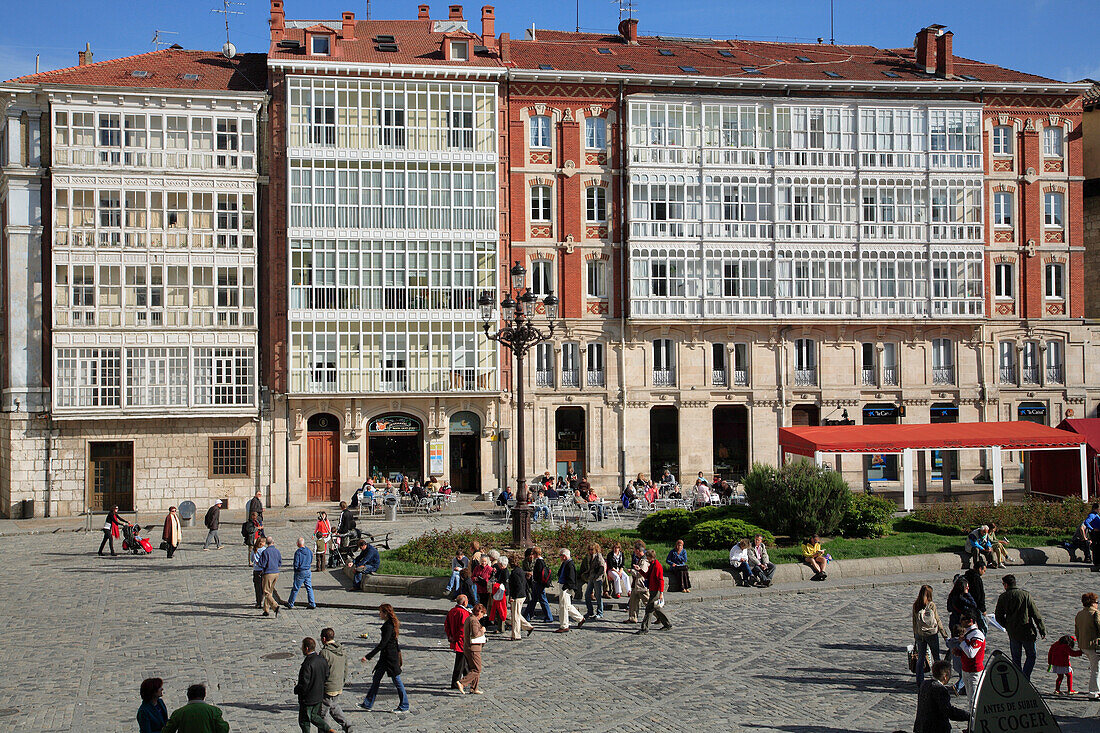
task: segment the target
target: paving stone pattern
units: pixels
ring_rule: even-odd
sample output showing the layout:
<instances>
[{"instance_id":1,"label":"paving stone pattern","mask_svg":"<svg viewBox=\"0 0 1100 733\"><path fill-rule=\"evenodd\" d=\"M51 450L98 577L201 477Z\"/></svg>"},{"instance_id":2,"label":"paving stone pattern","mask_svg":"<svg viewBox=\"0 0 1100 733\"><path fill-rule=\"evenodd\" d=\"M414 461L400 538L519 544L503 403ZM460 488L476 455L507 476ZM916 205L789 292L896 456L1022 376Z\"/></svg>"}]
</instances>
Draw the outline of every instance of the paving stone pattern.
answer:
<instances>
[{"instance_id":1,"label":"paving stone pattern","mask_svg":"<svg viewBox=\"0 0 1100 733\"><path fill-rule=\"evenodd\" d=\"M452 658L442 635L441 604L401 598L390 599L401 614L406 681L413 711L400 717L390 713L397 699L387 679L373 713L351 712L360 730L429 731L796 731L802 733L912 730L915 683L905 668L904 646L912 640L908 610L920 582L933 582L942 609L948 590L943 577L913 576L900 579L876 578L844 588L819 583L803 592L764 592L732 597L671 596L668 610L676 629L636 637L619 610L566 635L552 634L550 625L538 624L534 635L517 643L491 637L485 649L484 696L460 696L447 689ZM184 703L187 683L204 680L234 731L269 732L298 731L293 686L299 662L299 640L330 624L356 661L377 637L380 620L361 605L379 598L343 592L340 577L326 573L316 579L321 608L283 611L278 618L262 618L252 607L251 571L244 563L244 547L235 543L220 551L201 552L202 531L190 528L177 556L96 558L99 533L0 537L0 567L5 568L6 601L0 609L7 640L0 648L0 731L136 731L137 687L145 676L165 677L168 709ZM1023 586L1033 591L1047 620L1050 641L1071 629L1081 592L1100 589L1100 575L1073 568L1018 569ZM1066 733L1097 730L1100 704L1080 699L1050 699ZM344 702L349 709L363 697L373 666L356 663ZM1041 644L1034 678L1045 693L1053 689L1053 676L1045 671L1046 642ZM1000 587L996 572L986 575L991 605ZM1006 636L994 632L990 647L1008 649ZM278 585L284 597L289 593L290 572L284 572ZM288 563L292 553L288 537L279 544Z\"/></svg>"}]
</instances>

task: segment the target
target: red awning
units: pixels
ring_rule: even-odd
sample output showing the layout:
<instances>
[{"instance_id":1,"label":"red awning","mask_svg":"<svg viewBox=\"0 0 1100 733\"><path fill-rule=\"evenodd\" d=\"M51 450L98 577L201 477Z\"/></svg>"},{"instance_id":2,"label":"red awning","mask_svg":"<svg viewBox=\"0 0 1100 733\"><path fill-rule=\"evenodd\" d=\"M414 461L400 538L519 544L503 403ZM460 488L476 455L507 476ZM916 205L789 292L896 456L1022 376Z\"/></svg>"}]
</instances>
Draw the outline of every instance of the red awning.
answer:
<instances>
[{"instance_id":1,"label":"red awning","mask_svg":"<svg viewBox=\"0 0 1100 733\"><path fill-rule=\"evenodd\" d=\"M1100 419L1096 418L1081 418L1077 419L1065 419L1058 426L1059 429L1071 432L1076 433L1083 437L1092 449L1094 451L1100 452Z\"/></svg>"},{"instance_id":2,"label":"red awning","mask_svg":"<svg viewBox=\"0 0 1100 733\"><path fill-rule=\"evenodd\" d=\"M904 449L944 449L1001 447L1006 450L1018 450L1064 448L1076 448L1086 442L1082 435L1026 421L1000 422L832 426L812 426L780 428L778 434L780 447L787 452L810 456L816 452L831 453L899 453Z\"/></svg>"}]
</instances>

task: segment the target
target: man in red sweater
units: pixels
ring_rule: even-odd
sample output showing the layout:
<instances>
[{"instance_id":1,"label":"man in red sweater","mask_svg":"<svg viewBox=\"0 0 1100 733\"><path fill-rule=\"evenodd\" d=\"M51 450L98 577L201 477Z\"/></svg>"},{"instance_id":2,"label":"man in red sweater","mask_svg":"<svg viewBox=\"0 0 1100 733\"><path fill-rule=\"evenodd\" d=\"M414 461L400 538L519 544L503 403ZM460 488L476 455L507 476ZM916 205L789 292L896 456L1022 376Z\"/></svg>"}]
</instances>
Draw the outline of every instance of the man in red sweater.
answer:
<instances>
[{"instance_id":1,"label":"man in red sweater","mask_svg":"<svg viewBox=\"0 0 1100 733\"><path fill-rule=\"evenodd\" d=\"M664 589L664 574L662 565L657 559L656 554L652 549L645 553L649 564L649 569L646 575L646 585L649 590L649 596L640 630L634 633L639 635L648 633L648 628L651 614L655 614L658 621L662 623L661 631L671 629L672 625L662 608L657 606L658 599L663 601Z\"/></svg>"},{"instance_id":2,"label":"man in red sweater","mask_svg":"<svg viewBox=\"0 0 1100 733\"><path fill-rule=\"evenodd\" d=\"M467 596L459 595L456 599L456 604L448 613L445 619L445 632L451 649L455 652L456 656L452 673L451 688L458 689L458 681L468 673L464 652L464 623L470 615Z\"/></svg>"},{"instance_id":3,"label":"man in red sweater","mask_svg":"<svg viewBox=\"0 0 1100 733\"><path fill-rule=\"evenodd\" d=\"M978 686L984 667L984 659L986 647L986 639L982 631L977 627L972 614L968 613L963 613L960 618L959 645L953 652L961 658L962 675L966 686L968 701L968 711L972 713Z\"/></svg>"}]
</instances>

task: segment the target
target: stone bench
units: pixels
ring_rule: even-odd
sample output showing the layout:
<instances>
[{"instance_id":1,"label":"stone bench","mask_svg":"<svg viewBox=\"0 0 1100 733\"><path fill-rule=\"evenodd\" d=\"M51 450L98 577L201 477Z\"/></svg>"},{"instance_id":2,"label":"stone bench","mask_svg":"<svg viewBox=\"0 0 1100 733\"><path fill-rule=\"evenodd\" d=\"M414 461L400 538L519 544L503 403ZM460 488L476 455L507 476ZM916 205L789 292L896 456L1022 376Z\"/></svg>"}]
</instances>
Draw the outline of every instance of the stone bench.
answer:
<instances>
[{"instance_id":1,"label":"stone bench","mask_svg":"<svg viewBox=\"0 0 1100 733\"><path fill-rule=\"evenodd\" d=\"M398 595L428 597L442 597L448 581L448 577L425 577L390 575L379 573L364 576L360 584L360 590L370 592L391 595ZM344 575L353 583L355 573L353 568L345 565L343 569Z\"/></svg>"}]
</instances>

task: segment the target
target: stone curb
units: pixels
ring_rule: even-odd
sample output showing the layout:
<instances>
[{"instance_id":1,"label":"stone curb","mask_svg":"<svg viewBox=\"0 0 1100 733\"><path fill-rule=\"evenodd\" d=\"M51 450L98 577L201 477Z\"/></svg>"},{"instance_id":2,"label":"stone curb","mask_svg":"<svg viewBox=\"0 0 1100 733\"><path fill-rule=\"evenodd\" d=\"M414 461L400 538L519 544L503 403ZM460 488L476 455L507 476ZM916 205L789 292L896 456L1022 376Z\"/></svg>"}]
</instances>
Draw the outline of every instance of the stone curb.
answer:
<instances>
[{"instance_id":1,"label":"stone curb","mask_svg":"<svg viewBox=\"0 0 1100 733\"><path fill-rule=\"evenodd\" d=\"M960 572L968 566L968 554L960 553L944 553L831 561L826 568L830 578L859 578L931 572ZM363 580L362 591L415 597L442 598L448 577L404 576L377 574ZM1035 548L1008 548L1008 559L1014 566L1069 564L1069 554L1063 547L1050 546ZM727 570L710 569L692 571L691 580L693 589L707 590L734 587L733 573ZM814 573L805 563L785 563L778 565L773 580L773 585L810 581ZM345 576L352 577L351 568L344 568Z\"/></svg>"}]
</instances>

